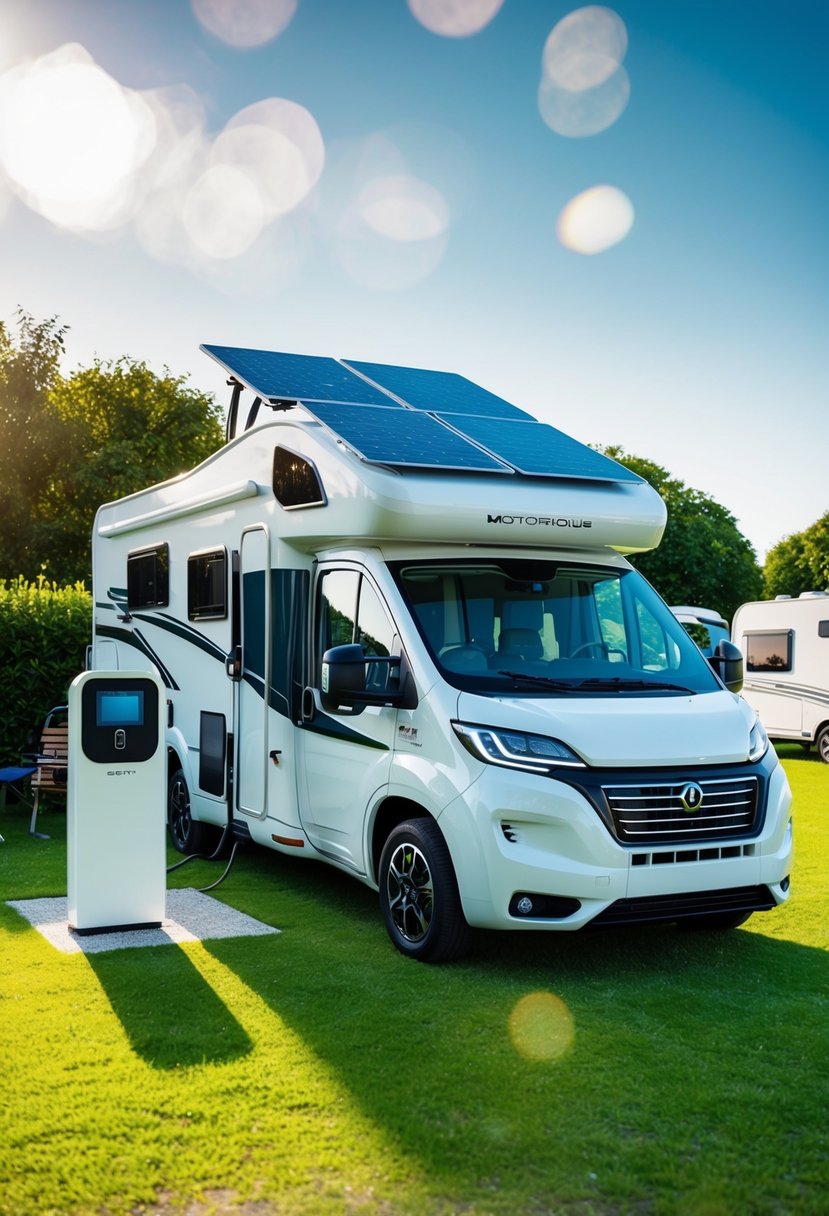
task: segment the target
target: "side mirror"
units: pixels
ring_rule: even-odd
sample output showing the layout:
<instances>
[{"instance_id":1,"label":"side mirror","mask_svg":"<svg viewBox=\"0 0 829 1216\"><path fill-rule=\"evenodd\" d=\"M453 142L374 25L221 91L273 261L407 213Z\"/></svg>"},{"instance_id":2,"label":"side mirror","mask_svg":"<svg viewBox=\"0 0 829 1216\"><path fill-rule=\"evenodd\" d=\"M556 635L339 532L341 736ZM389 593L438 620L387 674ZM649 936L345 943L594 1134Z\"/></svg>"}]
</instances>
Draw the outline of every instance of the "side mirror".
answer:
<instances>
[{"instance_id":1,"label":"side mirror","mask_svg":"<svg viewBox=\"0 0 829 1216\"><path fill-rule=\"evenodd\" d=\"M709 663L730 692L737 694L741 691L744 681L744 664L742 652L734 643L722 639L717 645L713 653L709 658Z\"/></svg>"},{"instance_id":2,"label":"side mirror","mask_svg":"<svg viewBox=\"0 0 829 1216\"><path fill-rule=\"evenodd\" d=\"M413 679L405 656L366 656L360 644L345 644L328 649L323 656L321 679L321 701L326 710L336 710L339 706L362 707L369 705L389 705L405 708L416 708L417 700Z\"/></svg>"}]
</instances>

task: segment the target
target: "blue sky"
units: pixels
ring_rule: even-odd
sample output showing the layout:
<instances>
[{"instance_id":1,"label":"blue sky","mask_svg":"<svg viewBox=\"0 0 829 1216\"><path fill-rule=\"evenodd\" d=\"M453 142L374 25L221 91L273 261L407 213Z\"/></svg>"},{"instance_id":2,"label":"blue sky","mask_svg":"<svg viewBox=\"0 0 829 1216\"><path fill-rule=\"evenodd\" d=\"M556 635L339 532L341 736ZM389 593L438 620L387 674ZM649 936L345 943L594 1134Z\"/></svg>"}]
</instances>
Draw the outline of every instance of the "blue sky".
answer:
<instances>
[{"instance_id":1,"label":"blue sky","mask_svg":"<svg viewBox=\"0 0 829 1216\"><path fill-rule=\"evenodd\" d=\"M227 396L216 366L197 349L205 341L458 371L587 443L613 443L663 465L688 484L712 495L735 515L761 559L774 543L829 511L829 6L823 0L635 0L589 11L557 0L234 0L236 35L221 23L227 0L4 0L0 7L0 316L8 324L19 306L38 317L57 315L69 326L66 369L126 354ZM239 14L272 17L284 7L278 34L258 45L235 45ZM76 112L73 81L91 78L103 91L92 112ZM136 139L101 125L102 115L145 116ZM58 80L58 93L30 102L44 80ZM27 126L34 105L47 106L41 128ZM452 17L471 33L445 32ZM538 101L547 45L545 100Z\"/></svg>"}]
</instances>

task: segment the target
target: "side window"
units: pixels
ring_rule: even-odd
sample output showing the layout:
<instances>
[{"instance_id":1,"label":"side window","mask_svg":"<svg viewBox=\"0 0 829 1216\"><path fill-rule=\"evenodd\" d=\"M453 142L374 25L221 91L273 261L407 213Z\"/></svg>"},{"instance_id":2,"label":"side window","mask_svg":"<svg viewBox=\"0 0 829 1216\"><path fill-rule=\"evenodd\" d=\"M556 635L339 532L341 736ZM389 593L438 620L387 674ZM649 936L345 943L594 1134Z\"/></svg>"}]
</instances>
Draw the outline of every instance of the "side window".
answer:
<instances>
[{"instance_id":1,"label":"side window","mask_svg":"<svg viewBox=\"0 0 829 1216\"><path fill-rule=\"evenodd\" d=\"M286 509L307 506L324 506L327 501L316 468L311 462L283 447L277 446L274 451L273 474L273 486L275 497L282 507Z\"/></svg>"},{"instance_id":2,"label":"side window","mask_svg":"<svg viewBox=\"0 0 829 1216\"><path fill-rule=\"evenodd\" d=\"M746 634L746 667L748 672L771 671L783 672L792 670L793 633L790 629Z\"/></svg>"},{"instance_id":3,"label":"side window","mask_svg":"<svg viewBox=\"0 0 829 1216\"><path fill-rule=\"evenodd\" d=\"M622 605L621 586L620 580L615 577L596 584L594 593L596 601L601 636L611 659L618 661L627 661L627 644Z\"/></svg>"},{"instance_id":4,"label":"side window","mask_svg":"<svg viewBox=\"0 0 829 1216\"><path fill-rule=\"evenodd\" d=\"M394 627L377 593L371 583L356 571L347 570L325 572L321 578L318 605L318 620L316 666L318 679L321 668L322 657L326 650L335 646L353 643L359 644L367 657L387 657L400 652ZM366 669L367 686L377 690L386 688L391 670L388 664L367 664Z\"/></svg>"},{"instance_id":5,"label":"side window","mask_svg":"<svg viewBox=\"0 0 829 1216\"><path fill-rule=\"evenodd\" d=\"M350 643L355 641L357 604L360 575L355 571L347 570L328 571L321 578L318 605L318 662L322 659L322 654L331 647Z\"/></svg>"},{"instance_id":6,"label":"side window","mask_svg":"<svg viewBox=\"0 0 829 1216\"><path fill-rule=\"evenodd\" d=\"M679 666L680 658L679 650L676 644L666 633L662 625L653 615L645 604L636 598L636 615L640 638L642 668L649 671L662 671L675 669Z\"/></svg>"},{"instance_id":7,"label":"side window","mask_svg":"<svg viewBox=\"0 0 829 1216\"><path fill-rule=\"evenodd\" d=\"M218 619L227 617L227 553L223 548L192 554L187 558L188 618L191 620Z\"/></svg>"},{"instance_id":8,"label":"side window","mask_svg":"<svg viewBox=\"0 0 829 1216\"><path fill-rule=\"evenodd\" d=\"M128 608L161 607L169 604L169 547L164 544L156 547L133 551L127 555L127 594Z\"/></svg>"}]
</instances>

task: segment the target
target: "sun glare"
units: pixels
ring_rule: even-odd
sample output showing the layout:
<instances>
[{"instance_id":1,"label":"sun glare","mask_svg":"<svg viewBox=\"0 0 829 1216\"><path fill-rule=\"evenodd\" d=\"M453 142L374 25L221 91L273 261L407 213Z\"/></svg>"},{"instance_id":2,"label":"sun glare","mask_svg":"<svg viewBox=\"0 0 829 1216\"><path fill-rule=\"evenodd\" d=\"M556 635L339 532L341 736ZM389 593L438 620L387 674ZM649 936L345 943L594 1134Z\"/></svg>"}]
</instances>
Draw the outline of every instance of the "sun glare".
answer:
<instances>
[{"instance_id":1,"label":"sun glare","mask_svg":"<svg viewBox=\"0 0 829 1216\"><path fill-rule=\"evenodd\" d=\"M191 0L192 9L197 19L210 33L232 47L243 49L260 46L276 37L287 27L296 12L297 0Z\"/></svg>"},{"instance_id":2,"label":"sun glare","mask_svg":"<svg viewBox=\"0 0 829 1216\"><path fill-rule=\"evenodd\" d=\"M477 33L490 23L502 6L504 0L408 0L409 8L417 20L432 33L447 37L466 37Z\"/></svg>"},{"instance_id":3,"label":"sun glare","mask_svg":"<svg viewBox=\"0 0 829 1216\"><path fill-rule=\"evenodd\" d=\"M517 1002L510 1015L508 1029L511 1042L518 1054L530 1061L543 1063L559 1059L572 1045L575 1033L572 1015L564 1002L552 993L540 991L526 995Z\"/></svg>"},{"instance_id":4,"label":"sun glare","mask_svg":"<svg viewBox=\"0 0 829 1216\"><path fill-rule=\"evenodd\" d=\"M152 152L156 137L153 114L137 93L126 90L92 61L82 46L70 45L33 63L15 69L4 77L0 99L0 157L10 181L30 206L60 226L81 229L103 228L124 220L124 209L130 205L132 177Z\"/></svg>"},{"instance_id":5,"label":"sun glare","mask_svg":"<svg viewBox=\"0 0 829 1216\"><path fill-rule=\"evenodd\" d=\"M622 241L631 230L634 220L634 209L628 197L618 188L606 184L588 189L571 200L560 213L557 224L557 235L562 245L573 252L590 255L599 253Z\"/></svg>"},{"instance_id":6,"label":"sun glare","mask_svg":"<svg viewBox=\"0 0 829 1216\"><path fill-rule=\"evenodd\" d=\"M627 105L630 93L629 77L622 63L627 50L627 32L623 21L613 10L600 6L588 6L569 13L556 24L546 41L542 58L542 75L538 92L538 105L542 118L556 133L573 138L586 137L607 129L620 117Z\"/></svg>"}]
</instances>

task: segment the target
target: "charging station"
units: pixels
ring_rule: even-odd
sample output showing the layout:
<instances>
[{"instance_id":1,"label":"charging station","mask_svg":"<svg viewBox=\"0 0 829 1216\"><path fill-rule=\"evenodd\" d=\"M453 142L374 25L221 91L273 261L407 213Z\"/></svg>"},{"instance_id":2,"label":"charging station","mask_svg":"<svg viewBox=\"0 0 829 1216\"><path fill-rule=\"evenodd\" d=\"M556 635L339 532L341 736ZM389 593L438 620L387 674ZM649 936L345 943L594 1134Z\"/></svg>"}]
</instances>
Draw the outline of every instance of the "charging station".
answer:
<instances>
[{"instance_id":1,"label":"charging station","mask_svg":"<svg viewBox=\"0 0 829 1216\"><path fill-rule=\"evenodd\" d=\"M164 918L166 902L166 760L162 709L164 692L159 677L146 672L82 672L69 688L68 782L67 787L67 878L69 927L80 934L116 930L158 927Z\"/></svg>"}]
</instances>

